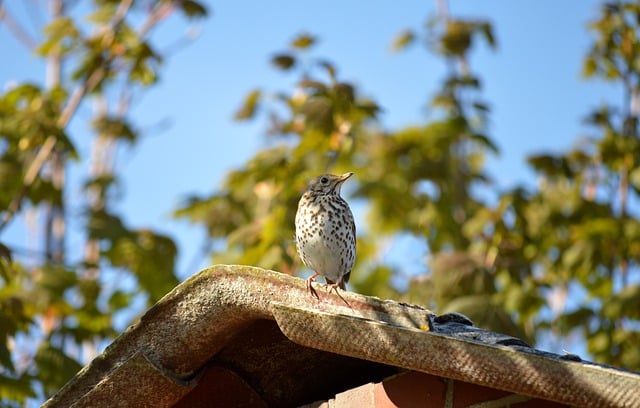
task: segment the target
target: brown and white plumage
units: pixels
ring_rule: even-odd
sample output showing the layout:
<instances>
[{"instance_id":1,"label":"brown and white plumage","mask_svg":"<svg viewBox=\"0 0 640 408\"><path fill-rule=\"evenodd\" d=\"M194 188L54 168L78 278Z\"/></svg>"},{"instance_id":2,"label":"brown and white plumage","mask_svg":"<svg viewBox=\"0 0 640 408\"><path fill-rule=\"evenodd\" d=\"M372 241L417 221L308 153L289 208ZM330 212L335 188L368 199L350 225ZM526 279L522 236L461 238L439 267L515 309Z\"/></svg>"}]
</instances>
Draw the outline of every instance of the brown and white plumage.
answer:
<instances>
[{"instance_id":1,"label":"brown and white plumage","mask_svg":"<svg viewBox=\"0 0 640 408\"><path fill-rule=\"evenodd\" d=\"M296 245L298 253L305 265L314 271L314 275L307 279L307 286L313 295L318 296L311 284L318 275L324 276L331 290L345 289L345 285L348 281L355 261L356 249L356 233L353 215L347 203L340 195L341 185L354 173L346 173L340 176L329 174L322 175L312 180L299 202L295 219L296 235Z\"/></svg>"}]
</instances>

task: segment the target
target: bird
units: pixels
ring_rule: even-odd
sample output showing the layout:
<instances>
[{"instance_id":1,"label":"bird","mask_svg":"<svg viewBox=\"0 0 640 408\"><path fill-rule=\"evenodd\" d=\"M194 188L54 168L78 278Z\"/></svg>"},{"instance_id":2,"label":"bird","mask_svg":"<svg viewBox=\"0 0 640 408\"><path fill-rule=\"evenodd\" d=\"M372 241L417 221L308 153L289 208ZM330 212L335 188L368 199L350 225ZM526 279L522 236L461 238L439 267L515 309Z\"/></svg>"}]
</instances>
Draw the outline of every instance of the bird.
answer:
<instances>
[{"instance_id":1,"label":"bird","mask_svg":"<svg viewBox=\"0 0 640 408\"><path fill-rule=\"evenodd\" d=\"M336 294L341 297L337 289L344 290L355 262L356 252L356 228L352 212L348 204L340 195L341 188L344 182L352 176L352 171L341 175L323 174L311 180L306 190L299 201L295 219L295 227L296 249L304 265L313 270L314 274L306 279L306 286L313 297L319 298L312 284L318 276L324 276L330 293L335 290Z\"/></svg>"}]
</instances>

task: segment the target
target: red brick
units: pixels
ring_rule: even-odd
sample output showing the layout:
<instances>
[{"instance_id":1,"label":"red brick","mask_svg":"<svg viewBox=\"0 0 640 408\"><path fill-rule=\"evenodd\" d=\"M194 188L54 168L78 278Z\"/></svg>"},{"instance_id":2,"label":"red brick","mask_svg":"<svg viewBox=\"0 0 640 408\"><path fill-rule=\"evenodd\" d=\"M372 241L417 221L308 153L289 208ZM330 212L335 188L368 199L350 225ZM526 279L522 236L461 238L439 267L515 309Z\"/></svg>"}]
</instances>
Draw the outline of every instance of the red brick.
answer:
<instances>
[{"instance_id":1,"label":"red brick","mask_svg":"<svg viewBox=\"0 0 640 408\"><path fill-rule=\"evenodd\" d=\"M440 407L444 405L446 393L446 386L443 380L439 377L417 372L407 372L387 379L380 384L377 384L375 395L375 408L383 407L422 408L428 406Z\"/></svg>"}]
</instances>

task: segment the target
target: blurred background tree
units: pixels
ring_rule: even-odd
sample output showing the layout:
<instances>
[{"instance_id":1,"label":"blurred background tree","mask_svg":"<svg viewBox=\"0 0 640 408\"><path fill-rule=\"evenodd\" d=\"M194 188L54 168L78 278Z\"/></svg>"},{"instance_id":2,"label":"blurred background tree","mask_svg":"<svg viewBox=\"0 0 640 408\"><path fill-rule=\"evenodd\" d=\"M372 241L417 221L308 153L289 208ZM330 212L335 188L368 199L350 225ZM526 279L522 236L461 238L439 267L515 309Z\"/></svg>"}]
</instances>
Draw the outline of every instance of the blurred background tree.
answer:
<instances>
[{"instance_id":1,"label":"blurred background tree","mask_svg":"<svg viewBox=\"0 0 640 408\"><path fill-rule=\"evenodd\" d=\"M0 400L8 406L25 404L28 399L41 400L61 387L115 335L113 317L125 311L137 298L151 305L178 283L174 270L176 247L171 239L152 230L128 228L113 208L121 175L117 173L118 149L134 147L141 135L128 116L130 102L157 81L164 56L156 50L150 40L153 29L177 13L192 18L206 16L206 8L196 1L121 1L99 0L84 3L60 0L50 0L42 10L32 11L42 15L46 23L38 37L32 37L4 2L0 2L1 20L25 47L47 63L42 83L18 83L0 96L0 235L18 216L26 218L30 233L42 242L37 253L0 244ZM70 125L79 109L89 111L91 131L75 132ZM67 173L68 165L79 161L85 164L84 180L71 180ZM81 155L76 145L91 146L89 154ZM74 234L74 249L67 244L70 231ZM82 219L81 226L68 221L75 216ZM68 199L80 193L83 198L80 202Z\"/></svg>"},{"instance_id":2,"label":"blurred background tree","mask_svg":"<svg viewBox=\"0 0 640 408\"><path fill-rule=\"evenodd\" d=\"M587 349L596 361L636 370L640 369L639 331L640 315L640 225L638 201L640 190L640 148L637 125L640 108L640 50L637 39L640 33L640 4L636 2L603 3L599 16L588 25L595 39L584 61L583 75L589 79L600 79L617 83L623 91L620 105L604 105L587 115L586 121L596 132L576 143L567 153L530 155L527 161L538 176L539 184L536 189L521 186L499 194L496 205L482 209L463 229L474 237L471 252L483 256L499 290L494 297L520 323L527 334L539 340L552 338L565 345L569 336L586 342Z\"/></svg>"},{"instance_id":3,"label":"blurred background tree","mask_svg":"<svg viewBox=\"0 0 640 408\"><path fill-rule=\"evenodd\" d=\"M387 131L377 118L378 104L366 98L363 90L340 80L336 64L312 55L316 37L304 33L293 40L287 50L272 56L273 67L299 76L291 91L253 90L236 113L236 120L266 119L270 147L257 153L245 166L230 173L219 190L210 195L190 197L175 214L205 227L214 262L246 263L296 274L302 270L293 243L292 217L306 180L320 173L353 170L357 176L346 189L359 221L358 255L351 285L357 292L420 303L441 313L454 310L468 315L479 325L534 341L542 339L559 341L577 333L597 361L635 369L640 368L637 348L640 299L637 258L638 226L637 196L640 177L637 127L639 56L638 43L640 7L636 2L604 3L590 29L595 36L591 52L585 57L585 77L621 82L626 94L620 107L604 106L588 118L602 134L580 141L577 148L563 154L534 154L527 160L541 181L537 188L522 185L503 192L485 173L484 162L499 149L486 131L490 107L481 97L481 78L471 70L470 54L479 41L496 47L492 25L486 20L449 17L445 2L439 2L438 15L428 20L422 30L406 29L391 44L396 52L419 43L446 63L447 73L429 103L431 119L423 125ZM417 251L425 251L423 266L390 263L383 253L394 251L394 242L409 235Z\"/></svg>"},{"instance_id":4,"label":"blurred background tree","mask_svg":"<svg viewBox=\"0 0 640 408\"><path fill-rule=\"evenodd\" d=\"M563 154L545 154L530 156L528 162L540 177L538 191L520 191L519 197L510 203L519 227L511 229L523 246L529 248L537 290L547 302L544 308L535 308L537 333L549 329L563 337L575 333L586 341L590 353L599 361L640 370L640 350L637 346L640 340L640 228L640 142L638 130L638 117L640 110L640 3L617 1L603 4L599 16L588 26L594 37L591 49L584 59L583 74L587 78L614 82L622 88L620 104L614 105L605 104L586 115L586 121L595 131L592 135L578 142L575 148Z\"/></svg>"},{"instance_id":5,"label":"blurred background tree","mask_svg":"<svg viewBox=\"0 0 640 408\"><path fill-rule=\"evenodd\" d=\"M478 325L534 341L564 341L569 335L583 342L597 361L640 370L640 352L637 347L640 307L638 256L640 249L638 143L640 6L635 2L604 3L590 29L594 36L592 49L585 58L584 76L619 83L625 93L619 106L604 105L586 118L596 132L566 153L530 155L528 162L539 177L539 185L502 190L488 175L484 163L499 150L489 133L490 105L483 99L481 76L473 70L472 55L479 43L492 50L498 46L490 20L450 17L444 0L438 2L437 14L422 27L405 29L391 43L396 52L420 45L447 67L428 103L429 115L423 124L388 130L380 118L381 104L367 96L366 86L344 80L335 61L315 55L319 38L303 32L270 58L274 69L296 79L290 90L259 88L250 92L234 114L238 121L263 121L267 146L228 174L217 191L187 197L174 214L207 231L203 250L213 263L243 263L295 274L306 273L295 251L293 223L297 202L309 179L323 172L357 172L343 190L356 214L358 227L358 257L350 286L357 292L421 304L439 313L454 311L465 313ZM189 17L205 16L207 10L195 1L93 1L88 22L53 0L44 39L26 42L48 61L45 86L20 84L1 95L0 226L0 366L0 396L19 405L27 398L42 398L58 388L115 335L113 317L139 298L151 304L178 283L174 268L177 248L171 238L150 230L130 229L112 207L118 197L117 148L135 145L141 136L127 115L132 95L156 83L162 57L149 41L152 28L179 11ZM43 253L31 254L2 244L2 231L18 215L33 217L33 233L42 239ZM83 201L70 203L65 192L72 188L64 170L71 159L87 162ZM69 123L79 105L91 102L93 134L73 135ZM67 250L68 216L82 215L82 255ZM408 244L424 261L415 266L388 255ZM91 138L91 153L83 157L76 147L80 138ZM11 16L3 6L5 24Z\"/></svg>"}]
</instances>

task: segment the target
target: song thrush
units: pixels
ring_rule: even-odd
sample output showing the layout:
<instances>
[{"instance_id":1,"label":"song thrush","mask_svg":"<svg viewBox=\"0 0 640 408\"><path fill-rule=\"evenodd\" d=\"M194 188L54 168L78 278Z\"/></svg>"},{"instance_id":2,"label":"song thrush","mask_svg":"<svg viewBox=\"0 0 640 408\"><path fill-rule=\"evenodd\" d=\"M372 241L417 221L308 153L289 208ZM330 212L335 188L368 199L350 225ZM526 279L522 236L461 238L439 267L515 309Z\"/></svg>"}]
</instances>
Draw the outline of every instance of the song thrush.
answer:
<instances>
[{"instance_id":1,"label":"song thrush","mask_svg":"<svg viewBox=\"0 0 640 408\"><path fill-rule=\"evenodd\" d=\"M307 287L311 294L317 298L318 296L312 285L318 275L322 275L329 286L329 291L334 290L338 293L337 288L345 289L345 285L348 281L355 259L356 250L355 225L353 215L348 204L340 195L341 186L354 173L346 173L340 176L329 174L322 175L312 180L299 202L295 219L297 251L304 264L315 272L306 281Z\"/></svg>"}]
</instances>

